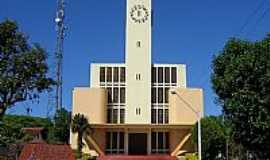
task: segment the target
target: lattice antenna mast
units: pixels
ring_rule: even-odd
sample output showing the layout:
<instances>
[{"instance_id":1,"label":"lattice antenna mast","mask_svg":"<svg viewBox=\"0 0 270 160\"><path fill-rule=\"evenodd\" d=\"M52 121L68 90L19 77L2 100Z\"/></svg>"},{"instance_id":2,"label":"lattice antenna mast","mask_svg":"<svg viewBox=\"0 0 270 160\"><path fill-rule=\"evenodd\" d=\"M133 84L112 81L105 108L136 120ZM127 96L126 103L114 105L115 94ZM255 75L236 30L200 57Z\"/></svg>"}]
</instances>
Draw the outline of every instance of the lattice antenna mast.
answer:
<instances>
[{"instance_id":1,"label":"lattice antenna mast","mask_svg":"<svg viewBox=\"0 0 270 160\"><path fill-rule=\"evenodd\" d=\"M56 109L59 110L61 109L62 105L62 88L63 76L62 78L63 70L63 47L65 27L64 21L65 17L65 5L64 0L57 0L57 8L55 21L56 25L57 33L57 40L55 56L56 60L56 82L57 80L56 89Z\"/></svg>"}]
</instances>

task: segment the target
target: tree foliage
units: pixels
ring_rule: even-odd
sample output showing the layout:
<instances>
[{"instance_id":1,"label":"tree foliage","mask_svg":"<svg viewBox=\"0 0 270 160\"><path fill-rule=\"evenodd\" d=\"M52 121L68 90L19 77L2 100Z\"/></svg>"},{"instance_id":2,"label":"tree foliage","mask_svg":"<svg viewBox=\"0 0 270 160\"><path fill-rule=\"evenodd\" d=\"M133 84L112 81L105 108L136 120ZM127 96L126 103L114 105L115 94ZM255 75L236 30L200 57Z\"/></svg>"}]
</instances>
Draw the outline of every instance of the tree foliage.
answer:
<instances>
[{"instance_id":1,"label":"tree foliage","mask_svg":"<svg viewBox=\"0 0 270 160\"><path fill-rule=\"evenodd\" d=\"M0 125L0 146L7 146L12 144L21 143L27 141L31 139L31 137L30 137L24 133L23 133L21 129L25 127L43 127L47 132L44 133L44 137L46 141L47 140L49 132L53 126L53 124L49 119L45 118L33 117L27 116L9 115L5 115L1 124Z\"/></svg>"},{"instance_id":2,"label":"tree foliage","mask_svg":"<svg viewBox=\"0 0 270 160\"><path fill-rule=\"evenodd\" d=\"M56 142L68 144L69 142L70 129L71 117L71 113L66 110L67 109L62 108L56 112L54 119L54 125L52 133L53 133L53 137L52 138L54 142Z\"/></svg>"},{"instance_id":3,"label":"tree foliage","mask_svg":"<svg viewBox=\"0 0 270 160\"><path fill-rule=\"evenodd\" d=\"M88 119L82 114L77 114L73 117L71 125L71 129L73 133L77 133L77 158L81 158L82 156L82 150L84 143L83 145L83 140L84 134L88 134L90 130L90 125Z\"/></svg>"},{"instance_id":4,"label":"tree foliage","mask_svg":"<svg viewBox=\"0 0 270 160\"><path fill-rule=\"evenodd\" d=\"M229 40L220 54L214 58L212 66L213 71L212 78L213 88L218 97L218 101L222 107L227 119L229 119L232 123L232 132L234 140L245 147L245 148L254 153L262 159L270 158L270 49L269 51L270 43L270 37L269 35L261 41L253 42L245 41L237 39L233 39Z\"/></svg>"},{"instance_id":5,"label":"tree foliage","mask_svg":"<svg viewBox=\"0 0 270 160\"><path fill-rule=\"evenodd\" d=\"M71 113L64 109L58 110L53 121L47 118L33 117L29 116L13 115L4 115L3 120L0 125L0 146L8 146L12 144L14 144L31 141L32 137L22 132L22 128L29 127L40 127L44 128L43 135L44 140L48 143L57 144L64 144L62 143L68 144L69 140L70 126L70 121L71 119L70 114Z\"/></svg>"},{"instance_id":6,"label":"tree foliage","mask_svg":"<svg viewBox=\"0 0 270 160\"><path fill-rule=\"evenodd\" d=\"M50 78L47 77L48 68L46 62L46 51L37 44L31 46L28 42L26 36L21 32L20 32L16 23L9 20L7 20L0 24L0 87L0 120L3 116L8 107L12 107L15 103L29 99L37 98L39 93L45 90L50 88L50 85L54 84L54 81Z\"/></svg>"},{"instance_id":7,"label":"tree foliage","mask_svg":"<svg viewBox=\"0 0 270 160\"><path fill-rule=\"evenodd\" d=\"M220 160L224 159L226 150L226 139L227 141L226 129L224 125L223 124L221 117L217 117L211 116L210 117L206 117L201 119L201 132L202 138L201 136L202 144L202 159L213 160ZM197 125L195 125L192 130L192 139L193 143L197 144L198 137L197 130Z\"/></svg>"}]
</instances>

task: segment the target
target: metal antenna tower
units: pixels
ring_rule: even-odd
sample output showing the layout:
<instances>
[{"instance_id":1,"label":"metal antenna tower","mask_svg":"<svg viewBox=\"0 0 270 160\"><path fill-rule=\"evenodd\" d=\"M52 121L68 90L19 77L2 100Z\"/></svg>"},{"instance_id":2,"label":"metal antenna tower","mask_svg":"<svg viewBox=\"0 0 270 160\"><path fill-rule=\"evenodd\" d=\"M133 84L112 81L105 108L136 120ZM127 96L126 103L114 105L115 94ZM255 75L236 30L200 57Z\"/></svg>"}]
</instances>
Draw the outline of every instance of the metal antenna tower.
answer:
<instances>
[{"instance_id":1,"label":"metal antenna tower","mask_svg":"<svg viewBox=\"0 0 270 160\"><path fill-rule=\"evenodd\" d=\"M62 106L62 83L63 79L62 75L63 71L63 63L62 65L63 57L63 51L64 33L66 28L65 27L64 21L65 17L65 7L64 0L57 0L57 8L55 21L56 25L57 35L57 40L55 56L56 60L56 82L57 80L56 89L56 102L55 100L57 110L60 110Z\"/></svg>"}]
</instances>

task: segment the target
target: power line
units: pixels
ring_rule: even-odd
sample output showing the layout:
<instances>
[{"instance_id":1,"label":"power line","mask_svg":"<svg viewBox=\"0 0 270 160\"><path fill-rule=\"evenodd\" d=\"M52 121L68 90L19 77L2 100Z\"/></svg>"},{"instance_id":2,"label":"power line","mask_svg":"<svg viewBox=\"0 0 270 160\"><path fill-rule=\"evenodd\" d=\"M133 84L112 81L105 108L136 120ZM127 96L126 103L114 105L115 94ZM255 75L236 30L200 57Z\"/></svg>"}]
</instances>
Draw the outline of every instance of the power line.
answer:
<instances>
[{"instance_id":1,"label":"power line","mask_svg":"<svg viewBox=\"0 0 270 160\"><path fill-rule=\"evenodd\" d=\"M265 4L267 0L263 0L255 9L254 11L253 9L253 11L247 18L243 24L240 29L237 33L236 35L240 35L249 23L249 22L253 16L255 16L261 9Z\"/></svg>"},{"instance_id":2,"label":"power line","mask_svg":"<svg viewBox=\"0 0 270 160\"><path fill-rule=\"evenodd\" d=\"M257 20L254 25L254 27L249 31L251 32L255 30L257 26L265 17L270 10L270 7L266 9L263 13Z\"/></svg>"}]
</instances>

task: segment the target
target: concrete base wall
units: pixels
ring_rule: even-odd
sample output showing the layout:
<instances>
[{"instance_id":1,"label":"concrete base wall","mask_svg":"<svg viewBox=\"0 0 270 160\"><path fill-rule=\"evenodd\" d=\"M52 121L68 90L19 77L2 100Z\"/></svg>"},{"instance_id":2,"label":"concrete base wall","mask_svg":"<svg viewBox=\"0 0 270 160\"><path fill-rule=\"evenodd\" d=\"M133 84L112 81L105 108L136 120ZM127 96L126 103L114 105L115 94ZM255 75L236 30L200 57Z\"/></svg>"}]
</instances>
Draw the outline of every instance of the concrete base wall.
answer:
<instances>
[{"instance_id":1,"label":"concrete base wall","mask_svg":"<svg viewBox=\"0 0 270 160\"><path fill-rule=\"evenodd\" d=\"M178 145L183 140L186 135L190 133L190 129L166 129L162 128L158 129L157 128L153 129L145 128L129 128L115 129L117 128L111 129L99 128L95 128L92 137L96 142L103 152L105 153L106 142L106 132L124 132L126 136L130 133L144 133L148 134L148 144L147 146L148 150L148 154L151 154L151 132L169 132L169 154L173 152ZM195 150L195 146L191 143L191 139L189 139L183 146L180 151L184 151L189 153L193 153ZM83 152L85 153L89 153L92 155L98 155L95 151L93 146L88 147L90 146L85 145L83 148ZM72 135L72 148L75 149L77 148L77 135L73 134ZM125 137L125 150L127 150L128 146L127 140ZM128 154L127 151L124 153Z\"/></svg>"}]
</instances>

